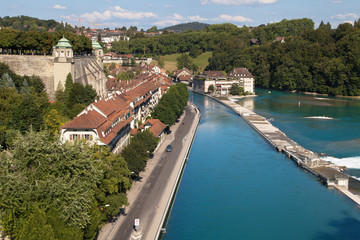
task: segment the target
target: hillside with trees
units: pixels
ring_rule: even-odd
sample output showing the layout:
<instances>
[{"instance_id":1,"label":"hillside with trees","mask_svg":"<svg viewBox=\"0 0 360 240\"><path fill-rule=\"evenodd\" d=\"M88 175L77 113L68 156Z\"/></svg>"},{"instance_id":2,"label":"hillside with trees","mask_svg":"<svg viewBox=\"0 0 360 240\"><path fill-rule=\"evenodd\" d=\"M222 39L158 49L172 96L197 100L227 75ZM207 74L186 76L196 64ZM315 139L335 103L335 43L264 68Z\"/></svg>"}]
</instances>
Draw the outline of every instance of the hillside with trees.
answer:
<instances>
[{"instance_id":1,"label":"hillside with trees","mask_svg":"<svg viewBox=\"0 0 360 240\"><path fill-rule=\"evenodd\" d=\"M52 19L50 20L43 20L36 18L20 15L22 16L16 16L12 17L6 16L2 18L0 16L0 27L11 28L15 30L24 31L29 31L48 32L49 30L60 31L68 31L75 32L75 29L70 25L66 23L60 23Z\"/></svg>"},{"instance_id":2,"label":"hillside with trees","mask_svg":"<svg viewBox=\"0 0 360 240\"><path fill-rule=\"evenodd\" d=\"M360 96L360 49L359 45L360 35L360 22L355 22L354 26L348 23L341 24L335 29L331 29L330 24L325 24L322 22L318 29L310 29L297 34L286 37L284 43L277 41L270 41L254 46L250 46L248 42L236 36L225 39L214 50L213 55L209 60L208 70L223 70L228 72L235 67L245 67L249 69L255 77L257 86L281 90L292 91L304 91L321 93L333 95L339 95ZM257 31L266 32L266 28Z\"/></svg>"},{"instance_id":3,"label":"hillside with trees","mask_svg":"<svg viewBox=\"0 0 360 240\"><path fill-rule=\"evenodd\" d=\"M173 31L178 33L190 30L196 31L198 30L202 30L207 27L211 25L209 24L202 23L196 22L192 22L188 23L184 23L171 26L160 29L160 31Z\"/></svg>"},{"instance_id":4,"label":"hillside with trees","mask_svg":"<svg viewBox=\"0 0 360 240\"><path fill-rule=\"evenodd\" d=\"M22 31L9 28L0 29L0 45L1 53L14 54L31 54L52 55L52 47L64 36L68 39L73 47L74 53L76 55L80 55L87 54L92 52L92 45L91 40L83 35L78 35L74 33L70 32L62 31L58 31L54 33L42 32L38 32L33 30L27 31Z\"/></svg>"}]
</instances>

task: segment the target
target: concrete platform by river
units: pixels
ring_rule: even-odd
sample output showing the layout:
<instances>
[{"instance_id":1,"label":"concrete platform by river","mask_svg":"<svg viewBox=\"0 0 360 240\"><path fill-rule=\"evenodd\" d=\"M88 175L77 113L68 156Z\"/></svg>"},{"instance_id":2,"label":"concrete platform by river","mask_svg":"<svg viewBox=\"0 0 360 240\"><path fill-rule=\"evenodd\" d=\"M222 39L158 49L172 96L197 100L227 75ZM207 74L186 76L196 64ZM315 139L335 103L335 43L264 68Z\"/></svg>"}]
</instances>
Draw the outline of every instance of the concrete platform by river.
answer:
<instances>
[{"instance_id":1,"label":"concrete platform by river","mask_svg":"<svg viewBox=\"0 0 360 240\"><path fill-rule=\"evenodd\" d=\"M347 196L360 206L360 181L351 177L350 177L342 172L342 168L322 159L315 153L301 146L288 137L281 131L270 123L270 121L263 117L238 104L237 103L226 98L217 98L210 96L214 99L234 110L240 116L270 144L278 151L283 153L291 159L295 161L298 165L314 175L329 187L334 187Z\"/></svg>"}]
</instances>

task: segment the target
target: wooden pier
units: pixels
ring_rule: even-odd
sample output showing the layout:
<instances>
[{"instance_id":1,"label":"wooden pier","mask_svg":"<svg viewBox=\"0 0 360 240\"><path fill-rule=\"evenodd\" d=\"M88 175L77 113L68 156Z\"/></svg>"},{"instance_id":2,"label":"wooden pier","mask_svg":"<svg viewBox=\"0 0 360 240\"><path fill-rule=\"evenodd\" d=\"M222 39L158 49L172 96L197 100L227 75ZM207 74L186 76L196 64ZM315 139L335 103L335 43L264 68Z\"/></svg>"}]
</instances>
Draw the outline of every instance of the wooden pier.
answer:
<instances>
[{"instance_id":1,"label":"wooden pier","mask_svg":"<svg viewBox=\"0 0 360 240\"><path fill-rule=\"evenodd\" d=\"M341 167L335 165L327 161L321 160L317 154L309 150L304 148L289 138L281 131L270 123L267 119L245 108L234 102L227 99L219 99L209 96L212 98L234 110L240 116L270 144L278 151L283 153L295 162L301 167L315 176L329 187L334 187L350 198L360 206L360 188L352 188L352 186L360 186L360 181L359 181L341 172Z\"/></svg>"}]
</instances>

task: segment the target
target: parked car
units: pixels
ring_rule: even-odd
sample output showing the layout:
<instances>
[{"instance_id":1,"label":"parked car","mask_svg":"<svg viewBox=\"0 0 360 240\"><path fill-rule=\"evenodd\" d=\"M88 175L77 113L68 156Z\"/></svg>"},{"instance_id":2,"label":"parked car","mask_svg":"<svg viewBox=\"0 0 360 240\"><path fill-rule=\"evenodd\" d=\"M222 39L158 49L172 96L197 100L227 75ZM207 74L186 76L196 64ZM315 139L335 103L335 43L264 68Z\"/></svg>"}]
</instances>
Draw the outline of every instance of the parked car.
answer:
<instances>
[{"instance_id":1,"label":"parked car","mask_svg":"<svg viewBox=\"0 0 360 240\"><path fill-rule=\"evenodd\" d=\"M166 148L166 150L167 152L171 152L172 150L172 145L168 145Z\"/></svg>"}]
</instances>

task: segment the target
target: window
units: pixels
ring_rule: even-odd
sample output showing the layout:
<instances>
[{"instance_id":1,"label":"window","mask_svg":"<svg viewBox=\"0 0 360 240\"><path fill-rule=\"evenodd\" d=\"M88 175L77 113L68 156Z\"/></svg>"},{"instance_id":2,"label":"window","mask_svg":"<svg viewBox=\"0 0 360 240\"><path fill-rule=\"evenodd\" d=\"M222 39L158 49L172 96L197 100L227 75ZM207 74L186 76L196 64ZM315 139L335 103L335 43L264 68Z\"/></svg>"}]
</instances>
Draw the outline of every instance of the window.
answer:
<instances>
[{"instance_id":1,"label":"window","mask_svg":"<svg viewBox=\"0 0 360 240\"><path fill-rule=\"evenodd\" d=\"M71 134L70 136L70 140L76 140L80 139L80 135L76 134Z\"/></svg>"},{"instance_id":2,"label":"window","mask_svg":"<svg viewBox=\"0 0 360 240\"><path fill-rule=\"evenodd\" d=\"M84 137L85 140L89 141L90 139L90 135L89 134L85 134Z\"/></svg>"}]
</instances>

